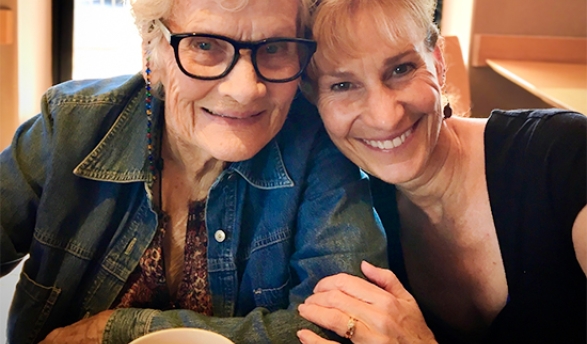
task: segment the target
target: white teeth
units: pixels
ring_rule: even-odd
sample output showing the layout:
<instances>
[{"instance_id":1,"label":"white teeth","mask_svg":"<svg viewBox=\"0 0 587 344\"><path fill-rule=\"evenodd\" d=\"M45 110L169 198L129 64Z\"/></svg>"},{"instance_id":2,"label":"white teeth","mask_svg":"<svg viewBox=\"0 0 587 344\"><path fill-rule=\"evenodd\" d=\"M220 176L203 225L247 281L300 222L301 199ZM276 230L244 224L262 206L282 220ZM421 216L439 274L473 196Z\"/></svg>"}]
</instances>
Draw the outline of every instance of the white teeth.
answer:
<instances>
[{"instance_id":1,"label":"white teeth","mask_svg":"<svg viewBox=\"0 0 587 344\"><path fill-rule=\"evenodd\" d=\"M373 147L381 149L391 149L396 148L402 145L408 137L412 134L413 130L411 128L405 132L392 140L376 141L378 140L364 140L364 142Z\"/></svg>"},{"instance_id":2,"label":"white teeth","mask_svg":"<svg viewBox=\"0 0 587 344\"><path fill-rule=\"evenodd\" d=\"M209 113L213 115L225 118L234 118L232 117L216 113L208 109L203 109L205 110Z\"/></svg>"},{"instance_id":3,"label":"white teeth","mask_svg":"<svg viewBox=\"0 0 587 344\"><path fill-rule=\"evenodd\" d=\"M397 138L393 139L393 144L396 148L397 147L403 143L403 141L401 137L401 136L399 137L395 137Z\"/></svg>"}]
</instances>

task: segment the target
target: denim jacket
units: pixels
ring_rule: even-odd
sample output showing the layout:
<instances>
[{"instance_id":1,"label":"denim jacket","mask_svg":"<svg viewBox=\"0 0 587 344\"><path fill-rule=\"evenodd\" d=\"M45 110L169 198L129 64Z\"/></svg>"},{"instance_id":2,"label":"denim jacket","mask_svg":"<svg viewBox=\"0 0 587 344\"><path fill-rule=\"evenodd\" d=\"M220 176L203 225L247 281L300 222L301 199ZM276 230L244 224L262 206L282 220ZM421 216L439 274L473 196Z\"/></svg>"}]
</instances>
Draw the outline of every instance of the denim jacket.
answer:
<instances>
[{"instance_id":1,"label":"denim jacket","mask_svg":"<svg viewBox=\"0 0 587 344\"><path fill-rule=\"evenodd\" d=\"M54 328L64 326L109 308L156 233L157 219L146 182L148 174L144 81L138 75L107 80L70 82L51 88L43 97L41 114L19 127L11 146L0 154L1 228L1 262L3 275L28 255L10 309L7 335L9 343L26 344L39 342ZM209 191L206 208L208 274L214 317L209 317L186 310L119 309L114 312L106 326L103 343L126 343L146 333L165 328L185 326L209 329L220 333L239 343L297 342L296 331L304 327L321 331L297 315L296 306L310 295L319 278L340 272L360 275L360 260L367 260L381 266L386 266L385 236L372 209L367 180L361 177L359 170L338 151L327 136L314 107L297 95L284 126L272 141L250 160L233 163L221 173Z\"/></svg>"}]
</instances>

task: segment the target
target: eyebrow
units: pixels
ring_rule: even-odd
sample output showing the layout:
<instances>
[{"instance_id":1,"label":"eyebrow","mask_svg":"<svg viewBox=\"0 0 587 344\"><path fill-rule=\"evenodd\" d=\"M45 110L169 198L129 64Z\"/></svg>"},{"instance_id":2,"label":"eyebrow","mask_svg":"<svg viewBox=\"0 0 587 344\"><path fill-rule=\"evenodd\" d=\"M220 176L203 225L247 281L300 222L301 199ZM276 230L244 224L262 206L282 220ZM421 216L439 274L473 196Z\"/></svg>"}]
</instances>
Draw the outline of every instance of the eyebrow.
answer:
<instances>
[{"instance_id":1,"label":"eyebrow","mask_svg":"<svg viewBox=\"0 0 587 344\"><path fill-rule=\"evenodd\" d=\"M209 25L210 21L206 18L199 19L190 21L188 25L190 29L178 30L175 32L171 32L171 34L190 34L197 33L214 34L228 37L237 40L234 36L218 29L218 25L212 26ZM294 24L293 33L287 33L292 28L289 23L279 23L272 27L273 32L271 34L255 40L245 40L242 42L252 42L275 37L282 37L297 38L298 36L297 28ZM168 28L167 24L161 23Z\"/></svg>"},{"instance_id":2,"label":"eyebrow","mask_svg":"<svg viewBox=\"0 0 587 344\"><path fill-rule=\"evenodd\" d=\"M416 49L410 49L406 51L394 56L388 58L384 60L384 66L394 65L395 64L406 57L417 53ZM348 71L337 69L333 71L328 73L323 73L324 76L332 77L337 78L345 78L352 77L355 73L351 71Z\"/></svg>"},{"instance_id":3,"label":"eyebrow","mask_svg":"<svg viewBox=\"0 0 587 344\"><path fill-rule=\"evenodd\" d=\"M347 78L353 76L354 74L353 72L343 71L337 70L332 71L334 72L324 73L321 75L331 77L338 78Z\"/></svg>"},{"instance_id":4,"label":"eyebrow","mask_svg":"<svg viewBox=\"0 0 587 344\"><path fill-rule=\"evenodd\" d=\"M384 61L384 65L386 66L395 64L399 61L403 59L407 56L417 54L417 52L415 49L411 49L404 52L389 58L388 58Z\"/></svg>"}]
</instances>

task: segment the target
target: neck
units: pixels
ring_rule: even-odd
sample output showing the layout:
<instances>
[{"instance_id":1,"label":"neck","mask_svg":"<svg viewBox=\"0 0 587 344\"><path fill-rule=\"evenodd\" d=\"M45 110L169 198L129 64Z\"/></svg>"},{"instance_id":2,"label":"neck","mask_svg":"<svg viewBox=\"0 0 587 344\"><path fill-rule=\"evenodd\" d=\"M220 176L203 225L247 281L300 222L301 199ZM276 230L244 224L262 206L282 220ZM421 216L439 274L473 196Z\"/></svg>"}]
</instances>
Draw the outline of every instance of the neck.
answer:
<instances>
[{"instance_id":1,"label":"neck","mask_svg":"<svg viewBox=\"0 0 587 344\"><path fill-rule=\"evenodd\" d=\"M397 188L403 196L407 197L409 201L425 212L433 223L439 223L444 217L445 210L447 204L459 204L454 202L458 202L457 196L461 194L463 182L465 176L463 167L464 151L459 138L453 127L444 122L440 131L437 143L422 173L416 178L404 183L398 184Z\"/></svg>"},{"instance_id":2,"label":"neck","mask_svg":"<svg viewBox=\"0 0 587 344\"><path fill-rule=\"evenodd\" d=\"M165 128L165 132L163 136L162 145L162 157L164 158L165 164L172 164L178 169L184 171L185 174L193 176L197 176L214 165L222 163L205 152L198 146L179 140L176 135Z\"/></svg>"},{"instance_id":3,"label":"neck","mask_svg":"<svg viewBox=\"0 0 587 344\"><path fill-rule=\"evenodd\" d=\"M216 159L203 151L200 147L180 141L175 135L166 129L162 141L161 155L164 161L164 170L162 174L164 179L164 184L182 185L183 190L180 191L176 188L166 190L175 190L185 194L189 201L197 201L206 197L208 190L218 176L224 168L224 162Z\"/></svg>"}]
</instances>

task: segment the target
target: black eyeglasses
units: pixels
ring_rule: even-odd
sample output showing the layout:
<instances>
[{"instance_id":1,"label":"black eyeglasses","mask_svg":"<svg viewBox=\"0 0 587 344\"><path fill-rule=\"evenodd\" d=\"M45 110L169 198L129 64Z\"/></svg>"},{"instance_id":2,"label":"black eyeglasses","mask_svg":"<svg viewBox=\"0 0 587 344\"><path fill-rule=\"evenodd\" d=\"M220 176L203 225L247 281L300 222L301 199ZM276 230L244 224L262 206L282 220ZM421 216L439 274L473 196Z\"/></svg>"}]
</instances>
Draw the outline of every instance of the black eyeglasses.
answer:
<instances>
[{"instance_id":1,"label":"black eyeglasses","mask_svg":"<svg viewBox=\"0 0 587 344\"><path fill-rule=\"evenodd\" d=\"M167 40L174 49L176 61L181 71L192 78L203 80L214 80L222 78L229 74L241 56L240 49L246 49L251 50L251 60L257 75L263 80L276 83L284 83L294 80L299 77L307 66L316 49L316 42L308 39L275 37L253 42L242 42L220 35L197 33L186 33L172 34L169 30L160 20L156 21Z\"/></svg>"}]
</instances>

